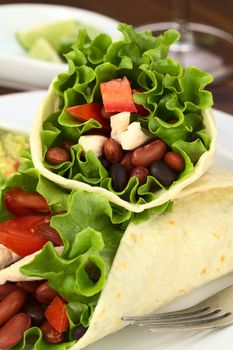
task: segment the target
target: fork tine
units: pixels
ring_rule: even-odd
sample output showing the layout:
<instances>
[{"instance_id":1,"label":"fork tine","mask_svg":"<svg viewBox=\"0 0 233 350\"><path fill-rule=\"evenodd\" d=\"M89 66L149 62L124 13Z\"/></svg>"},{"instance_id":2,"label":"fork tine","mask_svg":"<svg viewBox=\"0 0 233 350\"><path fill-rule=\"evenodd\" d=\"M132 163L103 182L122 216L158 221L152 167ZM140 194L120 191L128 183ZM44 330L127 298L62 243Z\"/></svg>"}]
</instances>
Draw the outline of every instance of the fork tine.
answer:
<instances>
[{"instance_id":1,"label":"fork tine","mask_svg":"<svg viewBox=\"0 0 233 350\"><path fill-rule=\"evenodd\" d=\"M148 328L152 331L172 331L208 329L212 328L223 327L233 324L233 305L232 301L233 293L233 285L222 290L192 307L177 311L160 314L155 314L143 316L128 316L122 317L122 321L131 321L133 324Z\"/></svg>"},{"instance_id":2,"label":"fork tine","mask_svg":"<svg viewBox=\"0 0 233 350\"><path fill-rule=\"evenodd\" d=\"M208 328L213 328L221 326L225 326L230 324L233 323L232 317L229 322L229 320L226 319L231 315L233 315L229 312L227 312L223 314L218 316L212 317L205 319L191 321L183 320L182 322L174 323L170 322L164 323L160 322L160 323L151 322L151 323L146 322L144 323L140 323L136 324L142 327L149 328L151 331L162 330L162 329L167 330L190 330Z\"/></svg>"},{"instance_id":3,"label":"fork tine","mask_svg":"<svg viewBox=\"0 0 233 350\"><path fill-rule=\"evenodd\" d=\"M136 322L141 321L160 320L173 319L182 317L186 317L200 314L204 312L209 311L211 307L210 306L207 306L203 307L195 309L191 308L183 310L173 312L169 312L160 314L149 315L143 316L126 316L122 317L122 320L127 321L132 321Z\"/></svg>"},{"instance_id":4,"label":"fork tine","mask_svg":"<svg viewBox=\"0 0 233 350\"><path fill-rule=\"evenodd\" d=\"M215 309L203 314L203 313L196 315L187 316L182 314L180 317L172 318L154 319L149 319L151 320L146 319L140 320L135 320L134 323L135 325L145 323L161 324L165 324L165 323L169 324L173 324L176 325L182 323L180 322L185 322L187 323L193 321L205 319L212 317L218 314L223 310L220 309Z\"/></svg>"}]
</instances>

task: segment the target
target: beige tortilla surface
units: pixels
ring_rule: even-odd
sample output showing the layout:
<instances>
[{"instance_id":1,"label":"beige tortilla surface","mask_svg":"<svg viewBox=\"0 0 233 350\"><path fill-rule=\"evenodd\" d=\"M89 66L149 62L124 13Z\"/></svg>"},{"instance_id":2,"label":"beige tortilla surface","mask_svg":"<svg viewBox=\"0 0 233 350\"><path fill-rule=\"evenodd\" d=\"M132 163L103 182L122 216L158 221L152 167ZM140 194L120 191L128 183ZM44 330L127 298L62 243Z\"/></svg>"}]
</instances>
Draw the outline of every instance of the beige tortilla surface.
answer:
<instances>
[{"instance_id":1,"label":"beige tortilla surface","mask_svg":"<svg viewBox=\"0 0 233 350\"><path fill-rule=\"evenodd\" d=\"M125 232L115 259L105 288L96 307L91 324L87 332L72 349L78 350L99 339L106 335L122 328L127 325L120 319L125 315L143 315L148 314L175 299L213 280L233 271L233 181L231 187L213 189L203 192L194 193L188 196L175 200L173 212L152 218L147 222L137 225L131 224Z\"/></svg>"}]
</instances>

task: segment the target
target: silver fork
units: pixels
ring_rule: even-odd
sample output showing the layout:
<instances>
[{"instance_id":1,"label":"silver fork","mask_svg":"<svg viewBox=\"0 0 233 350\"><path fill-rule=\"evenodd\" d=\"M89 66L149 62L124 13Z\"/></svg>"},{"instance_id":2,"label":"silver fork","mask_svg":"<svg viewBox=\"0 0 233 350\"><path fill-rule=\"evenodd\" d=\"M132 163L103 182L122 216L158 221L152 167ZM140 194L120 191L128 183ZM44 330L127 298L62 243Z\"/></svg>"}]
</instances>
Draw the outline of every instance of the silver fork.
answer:
<instances>
[{"instance_id":1,"label":"silver fork","mask_svg":"<svg viewBox=\"0 0 233 350\"><path fill-rule=\"evenodd\" d=\"M165 313L148 315L149 316L126 316L121 319L124 321L131 321L132 324L147 328L151 331L168 331L199 330L203 330L212 328L225 327L233 324L233 286L230 286L196 305L192 307L177 311Z\"/></svg>"}]
</instances>

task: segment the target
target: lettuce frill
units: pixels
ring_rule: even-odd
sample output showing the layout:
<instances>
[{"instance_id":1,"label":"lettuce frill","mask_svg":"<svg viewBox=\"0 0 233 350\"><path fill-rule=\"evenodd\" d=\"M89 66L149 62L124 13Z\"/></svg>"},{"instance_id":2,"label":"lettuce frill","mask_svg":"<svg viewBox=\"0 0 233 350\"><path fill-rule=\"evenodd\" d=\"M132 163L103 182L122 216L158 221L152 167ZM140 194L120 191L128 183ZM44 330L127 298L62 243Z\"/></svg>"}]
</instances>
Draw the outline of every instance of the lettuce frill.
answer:
<instances>
[{"instance_id":1,"label":"lettuce frill","mask_svg":"<svg viewBox=\"0 0 233 350\"><path fill-rule=\"evenodd\" d=\"M85 122L79 122L67 113L66 108L76 105L94 102L101 102L100 89L100 83L125 76L130 80L132 88L138 91L133 96L135 103L144 107L148 112L148 116L142 117L136 114L131 114L131 120L138 121L155 137L159 137L166 142L169 148L182 154L185 160L185 167L177 180L171 186L175 185L190 175L202 154L209 150L211 138L203 122L202 111L213 105L211 92L205 90L205 86L211 82L212 78L209 74L194 67L183 68L176 60L167 57L170 46L178 39L179 35L175 30L170 30L158 37L153 37L150 32L140 33L135 32L131 26L120 23L119 28L125 38L114 43L108 35L101 34L91 41L85 30L80 32L72 51L66 54L69 69L67 73L61 73L57 78L54 84L54 89L59 98L59 111L50 115L44 123L41 137L43 148L43 157L49 148L60 144L64 140L69 140L75 143L71 148L71 160L58 165L51 165L44 160L45 167L65 178L104 188L116 194L122 199L131 203L141 204L150 202L157 198L155 189L164 188L154 177L148 176L146 184L140 186L137 177L130 178L124 190L120 192L115 192L112 186L112 181L102 164L92 150L84 154L78 142L80 136L91 130L101 128L100 124L92 119Z\"/></svg>"}]
</instances>

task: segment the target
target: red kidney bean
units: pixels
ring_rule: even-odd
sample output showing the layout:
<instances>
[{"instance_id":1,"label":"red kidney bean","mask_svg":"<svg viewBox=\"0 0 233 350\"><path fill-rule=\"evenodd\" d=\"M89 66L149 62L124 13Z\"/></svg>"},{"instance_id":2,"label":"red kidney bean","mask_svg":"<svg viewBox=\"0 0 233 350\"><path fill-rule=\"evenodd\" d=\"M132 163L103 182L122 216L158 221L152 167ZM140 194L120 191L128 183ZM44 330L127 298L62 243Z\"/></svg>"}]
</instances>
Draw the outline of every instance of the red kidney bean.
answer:
<instances>
[{"instance_id":1,"label":"red kidney bean","mask_svg":"<svg viewBox=\"0 0 233 350\"><path fill-rule=\"evenodd\" d=\"M58 295L50 286L48 282L47 281L43 283L36 289L36 293L35 293L37 300L43 304L49 304L52 300L53 299Z\"/></svg>"},{"instance_id":2,"label":"red kidney bean","mask_svg":"<svg viewBox=\"0 0 233 350\"><path fill-rule=\"evenodd\" d=\"M88 275L89 279L95 283L98 281L101 275L101 273L98 267L94 265L91 261L88 261L85 265L85 270Z\"/></svg>"},{"instance_id":3,"label":"red kidney bean","mask_svg":"<svg viewBox=\"0 0 233 350\"><path fill-rule=\"evenodd\" d=\"M37 225L35 229L35 232L39 234L41 236L47 239L48 239L57 246L61 246L63 243L58 233L55 229L50 226L50 223L42 223L38 225Z\"/></svg>"},{"instance_id":4,"label":"red kidney bean","mask_svg":"<svg viewBox=\"0 0 233 350\"><path fill-rule=\"evenodd\" d=\"M86 328L81 324L79 325L74 329L73 334L74 339L79 340L86 332L88 328Z\"/></svg>"},{"instance_id":5,"label":"red kidney bean","mask_svg":"<svg viewBox=\"0 0 233 350\"><path fill-rule=\"evenodd\" d=\"M175 180L177 176L176 174L167 164L160 160L153 162L150 167L150 174L154 177L163 185L169 187Z\"/></svg>"},{"instance_id":6,"label":"red kidney bean","mask_svg":"<svg viewBox=\"0 0 233 350\"><path fill-rule=\"evenodd\" d=\"M14 291L19 289L19 287L14 283L15 284L11 283L8 282L3 285L0 285L0 301L4 299L7 295Z\"/></svg>"},{"instance_id":7,"label":"red kidney bean","mask_svg":"<svg viewBox=\"0 0 233 350\"><path fill-rule=\"evenodd\" d=\"M125 168L128 173L130 173L133 169L134 168L131 162L131 158L132 152L130 152L126 153L126 154L121 161L121 163Z\"/></svg>"},{"instance_id":8,"label":"red kidney bean","mask_svg":"<svg viewBox=\"0 0 233 350\"><path fill-rule=\"evenodd\" d=\"M19 311L22 307L26 299L27 295L23 289L19 289L14 291L9 294L1 301L0 306L0 326L7 322L13 315L19 312Z\"/></svg>"},{"instance_id":9,"label":"red kidney bean","mask_svg":"<svg viewBox=\"0 0 233 350\"><path fill-rule=\"evenodd\" d=\"M123 157L123 151L121 145L115 140L111 138L110 138L106 140L104 144L104 153L107 160L108 161L112 163L117 163L121 161Z\"/></svg>"},{"instance_id":10,"label":"red kidney bean","mask_svg":"<svg viewBox=\"0 0 233 350\"><path fill-rule=\"evenodd\" d=\"M164 162L169 166L175 171L177 172L181 172L184 168L185 167L185 163L184 159L179 153L172 151L168 152L167 152L164 157Z\"/></svg>"},{"instance_id":11,"label":"red kidney bean","mask_svg":"<svg viewBox=\"0 0 233 350\"><path fill-rule=\"evenodd\" d=\"M140 185L145 184L147 180L147 176L149 175L149 172L147 168L141 167L137 167L135 168L134 168L130 174L130 177L135 176L138 178L139 182Z\"/></svg>"},{"instance_id":12,"label":"red kidney bean","mask_svg":"<svg viewBox=\"0 0 233 350\"><path fill-rule=\"evenodd\" d=\"M19 282L19 284L18 285L23 288L26 292L30 293L34 293L41 283L43 283L43 281L39 280L41 281L23 281Z\"/></svg>"},{"instance_id":13,"label":"red kidney bean","mask_svg":"<svg viewBox=\"0 0 233 350\"><path fill-rule=\"evenodd\" d=\"M132 152L131 159L131 163L136 167L146 167L150 166L153 162L157 160L161 160L166 152L166 144L161 140L156 140L144 146L138 148Z\"/></svg>"},{"instance_id":14,"label":"red kidney bean","mask_svg":"<svg viewBox=\"0 0 233 350\"><path fill-rule=\"evenodd\" d=\"M22 339L24 331L26 331L31 325L31 317L23 313L18 313L12 317L1 329L0 327L0 349L8 349L14 346Z\"/></svg>"},{"instance_id":15,"label":"red kidney bean","mask_svg":"<svg viewBox=\"0 0 233 350\"><path fill-rule=\"evenodd\" d=\"M43 334L43 336L44 340L50 343L54 344L61 343L64 339L64 333L61 333L55 330L48 321L44 321L40 327Z\"/></svg>"},{"instance_id":16,"label":"red kidney bean","mask_svg":"<svg viewBox=\"0 0 233 350\"><path fill-rule=\"evenodd\" d=\"M71 147L76 144L75 143L75 142L68 140L64 140L62 144L63 148L67 151L69 152L70 151L70 147Z\"/></svg>"},{"instance_id":17,"label":"red kidney bean","mask_svg":"<svg viewBox=\"0 0 233 350\"><path fill-rule=\"evenodd\" d=\"M46 153L45 158L47 162L53 165L57 165L70 160L70 153L66 150L63 148L56 146L58 147L55 147L48 149Z\"/></svg>"},{"instance_id":18,"label":"red kidney bean","mask_svg":"<svg viewBox=\"0 0 233 350\"><path fill-rule=\"evenodd\" d=\"M32 324L36 326L38 326L43 322L44 318L44 309L42 305L34 298L28 301L25 304L22 309L22 312L30 316L32 320Z\"/></svg>"},{"instance_id":19,"label":"red kidney bean","mask_svg":"<svg viewBox=\"0 0 233 350\"><path fill-rule=\"evenodd\" d=\"M112 186L115 191L119 192L123 190L127 184L128 180L128 175L126 170L123 165L117 163L112 165L109 171L109 175L112 179Z\"/></svg>"}]
</instances>

